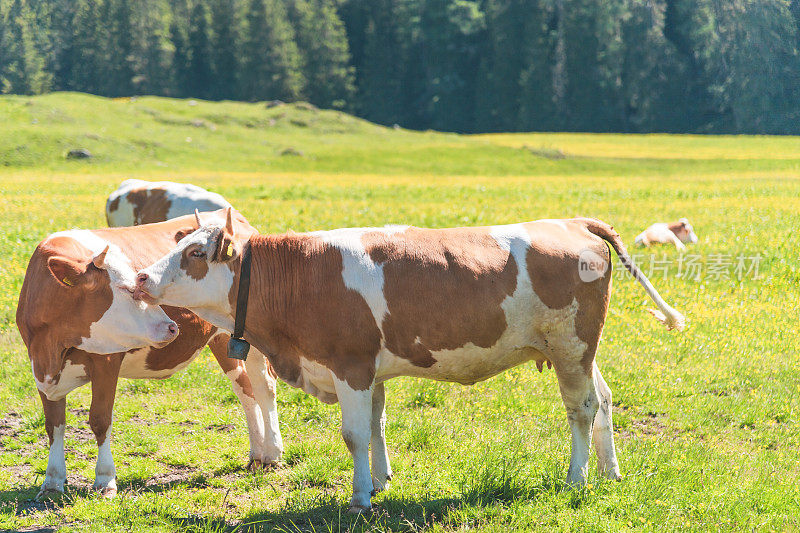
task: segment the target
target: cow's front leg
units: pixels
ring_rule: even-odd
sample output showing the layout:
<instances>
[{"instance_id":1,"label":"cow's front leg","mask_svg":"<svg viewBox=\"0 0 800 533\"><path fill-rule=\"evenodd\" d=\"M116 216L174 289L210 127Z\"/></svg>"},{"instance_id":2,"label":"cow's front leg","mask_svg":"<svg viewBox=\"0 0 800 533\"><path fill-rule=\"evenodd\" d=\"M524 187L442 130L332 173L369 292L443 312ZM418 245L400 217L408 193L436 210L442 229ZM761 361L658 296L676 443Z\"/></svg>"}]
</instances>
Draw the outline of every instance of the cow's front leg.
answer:
<instances>
[{"instance_id":1,"label":"cow's front leg","mask_svg":"<svg viewBox=\"0 0 800 533\"><path fill-rule=\"evenodd\" d=\"M98 447L98 452L93 489L99 491L104 497L113 497L117 494L116 472L111 449L111 434L113 410L116 388L122 356L118 355L110 356L91 356L89 368L92 390L92 397L89 415L89 424L95 436Z\"/></svg>"},{"instance_id":2,"label":"cow's front leg","mask_svg":"<svg viewBox=\"0 0 800 533\"><path fill-rule=\"evenodd\" d=\"M558 379L563 402L565 406L572 436L570 465L567 477L567 484L576 487L583 487L586 483L588 472L589 452L591 440L593 423L599 404L592 377L581 369L566 371L554 362Z\"/></svg>"},{"instance_id":3,"label":"cow's front leg","mask_svg":"<svg viewBox=\"0 0 800 533\"><path fill-rule=\"evenodd\" d=\"M599 406L594 422L593 432L594 444L598 459L598 469L601 474L611 479L618 480L622 478L619 467L614 444L612 413L612 397L610 389L604 380L595 361L593 369L593 377L595 388L598 394Z\"/></svg>"},{"instance_id":4,"label":"cow's front leg","mask_svg":"<svg viewBox=\"0 0 800 533\"><path fill-rule=\"evenodd\" d=\"M49 441L49 448L48 461L44 481L37 496L38 500L49 491L63 492L66 479L66 469L64 445L66 398L54 401L47 399L46 395L40 391L40 397L42 401L45 420L45 426Z\"/></svg>"},{"instance_id":5,"label":"cow's front leg","mask_svg":"<svg viewBox=\"0 0 800 533\"><path fill-rule=\"evenodd\" d=\"M356 513L371 509L371 498L373 487L369 465L369 446L371 434L372 388L365 390L355 390L346 383L334 377L335 387L342 414L342 436L353 458L354 467L353 488L353 493L348 511L352 513Z\"/></svg>"},{"instance_id":6,"label":"cow's front leg","mask_svg":"<svg viewBox=\"0 0 800 533\"><path fill-rule=\"evenodd\" d=\"M250 447L248 469L259 469L265 460L264 445L265 436L264 423L253 388L249 373L246 369L245 362L228 358L227 348L229 335L220 333L211 339L208 345L224 373L230 380L233 391L239 400L244 412L248 428L248 434Z\"/></svg>"},{"instance_id":7,"label":"cow's front leg","mask_svg":"<svg viewBox=\"0 0 800 533\"><path fill-rule=\"evenodd\" d=\"M376 493L388 489L392 475L385 438L385 425L386 421L385 404L385 388L383 383L375 385L373 389L372 402L371 431L371 444L372 478L373 486Z\"/></svg>"},{"instance_id":8,"label":"cow's front leg","mask_svg":"<svg viewBox=\"0 0 800 533\"><path fill-rule=\"evenodd\" d=\"M259 407L264 426L264 435L262 456L261 461L266 465L273 465L279 462L283 453L283 443L279 425L276 396L277 382L272 370L264 354L252 347L246 362L247 373L250 378L254 395Z\"/></svg>"}]
</instances>

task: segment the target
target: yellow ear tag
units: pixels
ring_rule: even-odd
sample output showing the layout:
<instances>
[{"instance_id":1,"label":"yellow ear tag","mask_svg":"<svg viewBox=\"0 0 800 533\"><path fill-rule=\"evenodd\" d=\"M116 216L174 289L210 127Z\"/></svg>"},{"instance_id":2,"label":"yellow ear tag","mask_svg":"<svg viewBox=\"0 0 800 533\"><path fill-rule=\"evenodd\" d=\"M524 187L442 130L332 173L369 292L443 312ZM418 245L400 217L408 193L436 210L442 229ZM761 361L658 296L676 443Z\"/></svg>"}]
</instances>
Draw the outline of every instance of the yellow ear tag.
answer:
<instances>
[{"instance_id":1,"label":"yellow ear tag","mask_svg":"<svg viewBox=\"0 0 800 533\"><path fill-rule=\"evenodd\" d=\"M66 277L62 279L63 283L68 286L73 286L73 283L70 281L69 281Z\"/></svg>"},{"instance_id":2,"label":"yellow ear tag","mask_svg":"<svg viewBox=\"0 0 800 533\"><path fill-rule=\"evenodd\" d=\"M231 258L233 255L233 247L232 243L229 243L229 244L226 251L226 256L227 258Z\"/></svg>"}]
</instances>

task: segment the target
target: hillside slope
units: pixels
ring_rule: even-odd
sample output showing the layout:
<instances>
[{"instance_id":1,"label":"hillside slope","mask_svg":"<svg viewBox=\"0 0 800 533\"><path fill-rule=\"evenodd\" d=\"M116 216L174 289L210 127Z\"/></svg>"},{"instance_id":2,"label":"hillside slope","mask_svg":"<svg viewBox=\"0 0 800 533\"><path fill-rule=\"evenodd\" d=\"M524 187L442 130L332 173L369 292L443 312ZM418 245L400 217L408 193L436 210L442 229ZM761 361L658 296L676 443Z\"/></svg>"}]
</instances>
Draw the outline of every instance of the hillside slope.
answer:
<instances>
[{"instance_id":1,"label":"hillside slope","mask_svg":"<svg viewBox=\"0 0 800 533\"><path fill-rule=\"evenodd\" d=\"M261 103L213 102L152 97L111 99L75 93L57 93L36 97L0 96L0 168L48 170L62 172L149 171L304 172L399 175L569 175L642 176L800 171L800 141L794 137L717 137L653 135L530 134L466 136L385 128L337 111L320 110L304 103L277 105ZM67 160L67 151L86 148L94 157L83 160Z\"/></svg>"}]
</instances>

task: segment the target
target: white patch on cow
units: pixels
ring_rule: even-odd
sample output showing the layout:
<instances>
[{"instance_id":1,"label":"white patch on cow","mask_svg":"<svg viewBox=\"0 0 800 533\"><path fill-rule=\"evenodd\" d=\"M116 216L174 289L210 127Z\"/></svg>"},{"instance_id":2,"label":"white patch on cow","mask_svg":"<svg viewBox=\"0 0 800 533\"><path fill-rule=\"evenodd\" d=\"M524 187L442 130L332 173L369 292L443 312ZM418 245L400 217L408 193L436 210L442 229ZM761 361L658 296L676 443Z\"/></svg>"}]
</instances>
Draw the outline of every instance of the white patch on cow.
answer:
<instances>
[{"instance_id":1,"label":"white patch on cow","mask_svg":"<svg viewBox=\"0 0 800 533\"><path fill-rule=\"evenodd\" d=\"M48 462L44 481L39 492L39 496L48 491L54 490L62 493L66 479L66 469L64 447L65 424L53 427L53 441L49 449Z\"/></svg>"},{"instance_id":2,"label":"white patch on cow","mask_svg":"<svg viewBox=\"0 0 800 533\"><path fill-rule=\"evenodd\" d=\"M169 184L169 186L163 185L166 191L166 195L171 204L167 214L167 219L170 219L186 215L193 214L196 209L201 212L215 211L223 208L231 207L231 204L220 195L216 193L212 193L194 185L172 184L168 182L164 182L155 185Z\"/></svg>"},{"instance_id":3,"label":"white patch on cow","mask_svg":"<svg viewBox=\"0 0 800 533\"><path fill-rule=\"evenodd\" d=\"M566 225L565 221L556 219L543 219L536 222L539 222L546 223L554 225L568 232L569 230L568 226Z\"/></svg>"},{"instance_id":4,"label":"white patch on cow","mask_svg":"<svg viewBox=\"0 0 800 533\"><path fill-rule=\"evenodd\" d=\"M57 401L63 399L71 391L89 382L90 380L83 365L75 364L67 360L58 374L54 376L46 375L41 383L38 380L34 371L34 379L39 390L51 401ZM32 360L32 366L35 364Z\"/></svg>"},{"instance_id":5,"label":"white patch on cow","mask_svg":"<svg viewBox=\"0 0 800 533\"><path fill-rule=\"evenodd\" d=\"M315 232L311 233L339 250L342 256L343 264L342 278L346 287L357 292L364 298L370 309L377 325L381 329L383 320L388 311L388 307L383 291L384 279L383 266L374 262L365 250L362 240L363 234L376 232L390 235L405 231L409 226L387 226L382 228L349 228L330 231Z\"/></svg>"},{"instance_id":6,"label":"white patch on cow","mask_svg":"<svg viewBox=\"0 0 800 533\"><path fill-rule=\"evenodd\" d=\"M147 357L152 348L148 347L125 354L120 367L119 376L128 379L165 379L186 368L197 356L200 352L200 350L195 351L192 355L179 363L175 367L157 370L154 370L147 367Z\"/></svg>"},{"instance_id":7,"label":"white patch on cow","mask_svg":"<svg viewBox=\"0 0 800 533\"><path fill-rule=\"evenodd\" d=\"M502 248L510 253L515 261L518 272L515 292L500 303L506 318L507 328L493 346L486 348L477 346L471 342L459 348L431 351L436 362L429 368L414 366L406 359L396 356L385 349L381 350L376 365L376 382L381 382L396 376L407 375L470 384L487 379L503 371L530 360L558 359L565 371L579 370L586 344L577 337L575 326L575 317L578 307L576 299L563 309L549 309L534 292L528 272L526 256L531 242L529 233L522 224L492 227L490 233Z\"/></svg>"},{"instance_id":8,"label":"white patch on cow","mask_svg":"<svg viewBox=\"0 0 800 533\"><path fill-rule=\"evenodd\" d=\"M300 357L301 375L297 384L294 385L323 402L331 404L337 401L334 377L330 369L318 363L304 357Z\"/></svg>"},{"instance_id":9,"label":"white patch on cow","mask_svg":"<svg viewBox=\"0 0 800 533\"><path fill-rule=\"evenodd\" d=\"M130 202L127 196L121 197L117 205L117 209L113 211L110 210L110 204L116 197L113 192L107 202L106 211L107 217L107 221L110 227L122 227L135 225L136 221L134 213L135 206Z\"/></svg>"},{"instance_id":10,"label":"white patch on cow","mask_svg":"<svg viewBox=\"0 0 800 533\"><path fill-rule=\"evenodd\" d=\"M111 449L111 436L112 424L107 427L105 439L103 443L99 445L98 452L98 456L95 471L95 480L93 486L94 489L99 490L110 495L115 494L117 489L116 482L116 472Z\"/></svg>"}]
</instances>

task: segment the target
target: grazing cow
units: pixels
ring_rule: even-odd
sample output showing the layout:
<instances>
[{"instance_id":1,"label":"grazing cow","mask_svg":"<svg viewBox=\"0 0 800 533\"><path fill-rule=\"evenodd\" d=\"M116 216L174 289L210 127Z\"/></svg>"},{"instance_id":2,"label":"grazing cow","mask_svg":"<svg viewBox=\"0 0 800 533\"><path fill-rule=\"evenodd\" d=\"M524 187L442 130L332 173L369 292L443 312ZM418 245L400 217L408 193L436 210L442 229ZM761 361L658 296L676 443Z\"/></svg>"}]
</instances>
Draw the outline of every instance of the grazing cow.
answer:
<instances>
[{"instance_id":1,"label":"grazing cow","mask_svg":"<svg viewBox=\"0 0 800 533\"><path fill-rule=\"evenodd\" d=\"M342 404L342 435L355 461L351 512L370 508L370 493L383 489L391 475L384 437L384 381L395 376L416 376L471 385L527 361L548 362L555 370L572 435L572 450L567 483L579 486L586 482L591 438L593 434L600 472L613 479L620 479L612 432L611 393L599 372L595 357L610 300L611 256L607 242L660 308L652 313L670 328L683 329L684 317L667 305L629 257L618 234L609 225L594 219L548 220L503 226L433 230L405 227L347 229L301 234L250 236L228 210L226 221L212 220L179 242L175 249L137 275L137 296L147 301L187 307L218 326L230 330L234 322L243 249L250 247L252 277L249 288L250 311L246 316L244 338L268 357L280 378L326 402ZM372 443L372 474L367 456Z\"/></svg>"},{"instance_id":2,"label":"grazing cow","mask_svg":"<svg viewBox=\"0 0 800 533\"><path fill-rule=\"evenodd\" d=\"M207 343L229 380L245 411L249 433L251 466L271 464L280 459L282 444L277 418L274 371L266 365L250 365L247 372L242 361L227 358L227 335L217 334L217 328L183 308L147 306L134 299L135 270L169 251L180 238L196 229L195 216L188 216L157 224L125 228L67 231L53 234L38 245L29 263L17 308L17 324L28 350L34 377L43 403L46 429L50 445L48 464L40 495L49 490L62 491L66 476L64 445L66 394L91 381L92 393L89 422L99 447L94 488L109 496L116 494L115 468L110 449L110 427L118 377L131 378L165 378L186 367ZM256 233L240 216L236 221L245 233Z\"/></svg>"},{"instance_id":3,"label":"grazing cow","mask_svg":"<svg viewBox=\"0 0 800 533\"><path fill-rule=\"evenodd\" d=\"M635 238L635 244L639 246L648 247L653 244L673 244L678 250L686 250L684 243L697 244L698 238L687 218L681 218L678 222L672 223L657 223L652 225Z\"/></svg>"},{"instance_id":4,"label":"grazing cow","mask_svg":"<svg viewBox=\"0 0 800 533\"><path fill-rule=\"evenodd\" d=\"M230 207L230 203L219 194L210 192L194 185L169 182L151 182L135 179L130 179L123 182L120 187L109 195L106 205L106 216L109 227L131 226L159 222L180 216L193 214L196 209L200 211L210 211Z\"/></svg>"}]
</instances>

